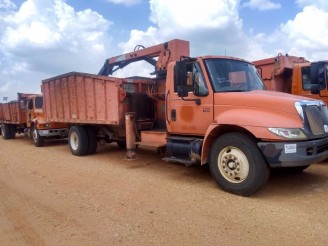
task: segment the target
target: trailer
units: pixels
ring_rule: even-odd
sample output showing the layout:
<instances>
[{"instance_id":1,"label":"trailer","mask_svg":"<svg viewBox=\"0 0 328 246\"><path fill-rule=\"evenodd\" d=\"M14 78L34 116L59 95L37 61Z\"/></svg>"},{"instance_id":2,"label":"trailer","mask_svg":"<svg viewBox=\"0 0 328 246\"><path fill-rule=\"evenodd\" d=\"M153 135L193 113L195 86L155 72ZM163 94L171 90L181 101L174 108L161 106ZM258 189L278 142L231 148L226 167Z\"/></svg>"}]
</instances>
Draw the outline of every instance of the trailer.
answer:
<instances>
[{"instance_id":1,"label":"trailer","mask_svg":"<svg viewBox=\"0 0 328 246\"><path fill-rule=\"evenodd\" d=\"M116 142L119 146L127 149L126 159L136 159L138 148L144 147L162 150L165 154L164 160L189 165L201 165L208 164L212 175L219 186L226 191L243 196L251 195L261 188L267 181L273 168L287 168L296 172L306 169L313 163L326 159L328 155L328 108L323 102L278 92L267 91L253 64L238 58L222 56L189 57L189 42L181 40L173 40L148 48L136 49L132 52L107 59L97 75L73 72L42 80L46 121L61 122L67 124L69 129L68 142L73 155L81 156L95 153L99 142ZM154 65L154 71L150 77L117 78L112 75L116 70L124 68L130 64L142 60Z\"/></svg>"}]
</instances>

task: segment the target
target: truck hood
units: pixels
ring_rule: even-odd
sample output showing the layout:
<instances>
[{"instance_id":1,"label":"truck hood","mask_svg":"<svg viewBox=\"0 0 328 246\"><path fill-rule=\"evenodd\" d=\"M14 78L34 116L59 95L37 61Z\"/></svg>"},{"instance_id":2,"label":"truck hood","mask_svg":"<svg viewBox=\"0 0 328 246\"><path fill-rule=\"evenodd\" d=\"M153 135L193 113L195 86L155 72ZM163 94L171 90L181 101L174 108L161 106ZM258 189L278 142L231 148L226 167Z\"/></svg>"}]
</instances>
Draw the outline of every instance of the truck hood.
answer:
<instances>
[{"instance_id":1,"label":"truck hood","mask_svg":"<svg viewBox=\"0 0 328 246\"><path fill-rule=\"evenodd\" d=\"M277 111L295 114L297 113L295 106L295 102L300 101L308 100L309 101L313 101L313 99L308 98L289 94L280 92L269 91L261 90L255 90L248 92L235 92L219 93L215 94L215 104L217 104L229 106L267 109Z\"/></svg>"}]
</instances>

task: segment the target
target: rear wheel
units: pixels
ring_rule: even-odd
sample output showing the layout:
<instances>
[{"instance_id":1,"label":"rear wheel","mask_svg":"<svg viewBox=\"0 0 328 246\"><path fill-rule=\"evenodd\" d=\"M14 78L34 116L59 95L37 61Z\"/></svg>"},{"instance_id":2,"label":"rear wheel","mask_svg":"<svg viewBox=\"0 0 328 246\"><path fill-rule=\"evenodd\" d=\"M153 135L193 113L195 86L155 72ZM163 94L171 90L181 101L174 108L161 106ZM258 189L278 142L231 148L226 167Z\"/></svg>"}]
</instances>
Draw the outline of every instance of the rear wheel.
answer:
<instances>
[{"instance_id":1,"label":"rear wheel","mask_svg":"<svg viewBox=\"0 0 328 246\"><path fill-rule=\"evenodd\" d=\"M86 129L82 126L72 126L69 131L68 141L70 149L73 155L79 156L83 156L87 154L89 146L88 143L88 137Z\"/></svg>"},{"instance_id":2,"label":"rear wheel","mask_svg":"<svg viewBox=\"0 0 328 246\"><path fill-rule=\"evenodd\" d=\"M97 131L94 127L90 126L87 126L86 129L88 137L88 149L87 154L94 154L97 150L98 141L97 136Z\"/></svg>"},{"instance_id":3,"label":"rear wheel","mask_svg":"<svg viewBox=\"0 0 328 246\"><path fill-rule=\"evenodd\" d=\"M36 126L33 126L32 131L32 137L34 144L36 147L40 147L44 146L45 139L44 137L39 135L39 132Z\"/></svg>"},{"instance_id":4,"label":"rear wheel","mask_svg":"<svg viewBox=\"0 0 328 246\"><path fill-rule=\"evenodd\" d=\"M9 124L9 133L10 137L8 138L12 139L15 139L16 133L16 125L11 124L10 126Z\"/></svg>"},{"instance_id":5,"label":"rear wheel","mask_svg":"<svg viewBox=\"0 0 328 246\"><path fill-rule=\"evenodd\" d=\"M4 123L1 125L2 129L2 137L5 141L6 140L10 139L10 126L8 124Z\"/></svg>"},{"instance_id":6,"label":"rear wheel","mask_svg":"<svg viewBox=\"0 0 328 246\"><path fill-rule=\"evenodd\" d=\"M120 149L126 149L126 141L122 140L118 140L120 141L117 141L117 144Z\"/></svg>"},{"instance_id":7,"label":"rear wheel","mask_svg":"<svg viewBox=\"0 0 328 246\"><path fill-rule=\"evenodd\" d=\"M243 196L250 196L263 186L267 181L270 174L270 170L265 161L255 142L245 134L235 133L228 133L216 139L212 147L210 157L210 171L217 184L226 191Z\"/></svg>"}]
</instances>

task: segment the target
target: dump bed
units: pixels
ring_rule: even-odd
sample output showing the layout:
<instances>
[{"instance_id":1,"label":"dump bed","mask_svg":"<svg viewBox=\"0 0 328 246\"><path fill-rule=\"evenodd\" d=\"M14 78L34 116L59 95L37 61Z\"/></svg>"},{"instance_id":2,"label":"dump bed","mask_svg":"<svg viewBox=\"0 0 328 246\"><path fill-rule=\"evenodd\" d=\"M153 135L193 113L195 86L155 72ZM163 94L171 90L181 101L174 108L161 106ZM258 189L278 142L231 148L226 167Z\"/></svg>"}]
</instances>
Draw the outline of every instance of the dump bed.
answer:
<instances>
[{"instance_id":1,"label":"dump bed","mask_svg":"<svg viewBox=\"0 0 328 246\"><path fill-rule=\"evenodd\" d=\"M25 124L26 122L26 117L25 112L21 109L18 101L13 101L11 102L10 102L2 104L2 116L3 120L2 122L10 124ZM1 112L0 114L1 116Z\"/></svg>"},{"instance_id":2,"label":"dump bed","mask_svg":"<svg viewBox=\"0 0 328 246\"><path fill-rule=\"evenodd\" d=\"M57 122L88 124L107 124L116 125L123 124L124 118L124 105L123 100L125 96L125 92L122 85L122 79L82 73L72 72L48 79L42 81L42 91L44 98L44 110L45 116L48 121Z\"/></svg>"},{"instance_id":3,"label":"dump bed","mask_svg":"<svg viewBox=\"0 0 328 246\"><path fill-rule=\"evenodd\" d=\"M4 122L3 121L3 105L4 104L0 103L0 123Z\"/></svg>"},{"instance_id":4,"label":"dump bed","mask_svg":"<svg viewBox=\"0 0 328 246\"><path fill-rule=\"evenodd\" d=\"M301 57L291 56L287 56L289 55L284 56L280 54L276 57L269 58L255 61L253 63L259 71L261 75L262 79L268 90L272 90L277 91L291 93L291 82L292 84L291 78L293 69L295 64L303 64L309 62L305 58Z\"/></svg>"}]
</instances>

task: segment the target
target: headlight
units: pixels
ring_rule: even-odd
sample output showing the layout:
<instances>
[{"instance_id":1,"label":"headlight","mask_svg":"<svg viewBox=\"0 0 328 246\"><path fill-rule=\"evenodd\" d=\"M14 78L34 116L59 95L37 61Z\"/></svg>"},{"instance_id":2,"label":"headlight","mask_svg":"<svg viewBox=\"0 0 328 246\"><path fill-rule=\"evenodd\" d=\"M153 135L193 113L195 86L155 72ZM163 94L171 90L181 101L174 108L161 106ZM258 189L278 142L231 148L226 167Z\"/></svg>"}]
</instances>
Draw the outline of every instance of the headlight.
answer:
<instances>
[{"instance_id":1,"label":"headlight","mask_svg":"<svg viewBox=\"0 0 328 246\"><path fill-rule=\"evenodd\" d=\"M304 114L302 104L302 102L295 102L295 107L303 123L304 123Z\"/></svg>"},{"instance_id":2,"label":"headlight","mask_svg":"<svg viewBox=\"0 0 328 246\"><path fill-rule=\"evenodd\" d=\"M46 127L46 125L44 124L38 124L38 129L42 129Z\"/></svg>"},{"instance_id":3,"label":"headlight","mask_svg":"<svg viewBox=\"0 0 328 246\"><path fill-rule=\"evenodd\" d=\"M274 134L287 139L295 139L300 140L307 139L306 135L304 133L301 129L295 128L268 128L268 130Z\"/></svg>"}]
</instances>

